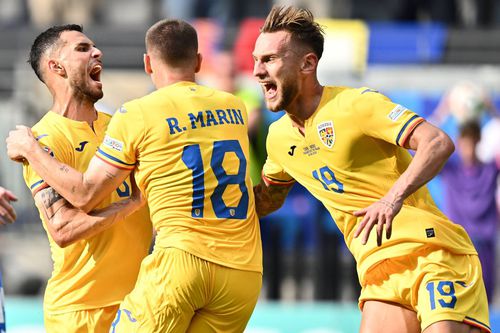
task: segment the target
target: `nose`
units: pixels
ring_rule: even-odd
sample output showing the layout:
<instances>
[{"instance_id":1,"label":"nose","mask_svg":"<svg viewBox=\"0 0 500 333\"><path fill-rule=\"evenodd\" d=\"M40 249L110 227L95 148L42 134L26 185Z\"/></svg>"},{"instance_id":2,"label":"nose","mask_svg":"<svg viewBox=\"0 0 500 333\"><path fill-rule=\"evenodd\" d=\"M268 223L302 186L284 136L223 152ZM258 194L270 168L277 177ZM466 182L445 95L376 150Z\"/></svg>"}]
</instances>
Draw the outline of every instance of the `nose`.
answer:
<instances>
[{"instance_id":1,"label":"nose","mask_svg":"<svg viewBox=\"0 0 500 333\"><path fill-rule=\"evenodd\" d=\"M253 76L257 77L258 78L265 76L265 68L262 62L258 60L254 60Z\"/></svg>"},{"instance_id":2,"label":"nose","mask_svg":"<svg viewBox=\"0 0 500 333\"><path fill-rule=\"evenodd\" d=\"M97 59L101 59L103 54L101 50L99 48L95 47L93 47L92 57Z\"/></svg>"}]
</instances>

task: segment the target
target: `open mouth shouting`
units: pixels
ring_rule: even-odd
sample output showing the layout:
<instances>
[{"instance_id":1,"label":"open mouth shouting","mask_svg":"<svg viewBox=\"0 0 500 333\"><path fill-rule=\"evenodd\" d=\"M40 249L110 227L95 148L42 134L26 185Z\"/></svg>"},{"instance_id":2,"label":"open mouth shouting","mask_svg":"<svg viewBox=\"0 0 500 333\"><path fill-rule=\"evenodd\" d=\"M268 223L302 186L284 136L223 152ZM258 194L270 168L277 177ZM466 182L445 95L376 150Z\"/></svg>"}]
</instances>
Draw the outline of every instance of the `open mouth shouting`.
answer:
<instances>
[{"instance_id":1,"label":"open mouth shouting","mask_svg":"<svg viewBox=\"0 0 500 333\"><path fill-rule=\"evenodd\" d=\"M261 85L264 92L265 99L270 100L276 97L277 95L277 85L274 83L266 81L267 82L260 82Z\"/></svg>"},{"instance_id":2,"label":"open mouth shouting","mask_svg":"<svg viewBox=\"0 0 500 333\"><path fill-rule=\"evenodd\" d=\"M98 84L99 87L102 87L101 76L102 69L102 64L98 63L91 68L91 69L89 73L91 80Z\"/></svg>"}]
</instances>

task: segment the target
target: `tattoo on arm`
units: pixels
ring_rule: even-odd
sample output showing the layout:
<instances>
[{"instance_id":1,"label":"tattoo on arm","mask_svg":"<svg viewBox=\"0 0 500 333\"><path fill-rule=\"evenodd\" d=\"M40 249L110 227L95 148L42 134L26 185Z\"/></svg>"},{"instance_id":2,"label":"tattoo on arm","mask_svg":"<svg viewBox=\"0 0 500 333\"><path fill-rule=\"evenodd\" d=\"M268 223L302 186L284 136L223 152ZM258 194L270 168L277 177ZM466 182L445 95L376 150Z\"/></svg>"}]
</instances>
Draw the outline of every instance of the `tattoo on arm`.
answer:
<instances>
[{"instance_id":1,"label":"tattoo on arm","mask_svg":"<svg viewBox=\"0 0 500 333\"><path fill-rule=\"evenodd\" d=\"M61 199L62 199L62 195L61 197L53 188L48 188L41 193L42 202L43 202L45 208L48 209L55 203Z\"/></svg>"},{"instance_id":2,"label":"tattoo on arm","mask_svg":"<svg viewBox=\"0 0 500 333\"><path fill-rule=\"evenodd\" d=\"M71 170L65 165L62 165L60 168L60 171L65 172L63 173L67 173Z\"/></svg>"},{"instance_id":3,"label":"tattoo on arm","mask_svg":"<svg viewBox=\"0 0 500 333\"><path fill-rule=\"evenodd\" d=\"M49 222L56 214L59 211L64 207L67 207L68 203L63 197L52 188L48 188L40 191L37 195L39 195L39 199L35 199L35 202L40 211L43 211Z\"/></svg>"},{"instance_id":4,"label":"tattoo on arm","mask_svg":"<svg viewBox=\"0 0 500 333\"><path fill-rule=\"evenodd\" d=\"M116 175L108 171L105 172L107 178L111 180L117 177L116 176Z\"/></svg>"},{"instance_id":5,"label":"tattoo on arm","mask_svg":"<svg viewBox=\"0 0 500 333\"><path fill-rule=\"evenodd\" d=\"M257 185L254 190L255 194L256 208L258 216L261 217L265 216L275 211L281 207L284 202L286 197L292 186L275 186L271 185L267 186L261 183L262 184Z\"/></svg>"}]
</instances>

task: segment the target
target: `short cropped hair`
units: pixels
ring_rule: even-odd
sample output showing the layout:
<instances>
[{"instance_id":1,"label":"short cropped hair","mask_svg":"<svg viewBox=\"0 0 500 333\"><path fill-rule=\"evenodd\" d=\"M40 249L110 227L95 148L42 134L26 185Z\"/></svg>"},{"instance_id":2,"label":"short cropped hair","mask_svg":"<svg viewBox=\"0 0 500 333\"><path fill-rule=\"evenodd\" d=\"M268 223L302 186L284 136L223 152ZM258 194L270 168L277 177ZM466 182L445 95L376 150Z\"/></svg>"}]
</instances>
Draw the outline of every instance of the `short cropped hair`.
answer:
<instances>
[{"instance_id":1,"label":"short cropped hair","mask_svg":"<svg viewBox=\"0 0 500 333\"><path fill-rule=\"evenodd\" d=\"M30 64L38 78L44 83L41 70L40 61L44 53L57 43L58 44L61 33L65 31L74 31L83 32L83 29L81 25L73 24L68 24L66 25L54 26L50 28L38 35L34 41L30 51L28 63Z\"/></svg>"},{"instance_id":2,"label":"short cropped hair","mask_svg":"<svg viewBox=\"0 0 500 333\"><path fill-rule=\"evenodd\" d=\"M460 127L459 131L459 135L461 138L465 137L470 138L476 142L480 141L481 137L481 129L480 125L477 121L473 120L466 122L462 125Z\"/></svg>"},{"instance_id":3,"label":"short cropped hair","mask_svg":"<svg viewBox=\"0 0 500 333\"><path fill-rule=\"evenodd\" d=\"M320 60L324 47L324 32L321 26L314 21L314 17L310 10L291 6L274 6L268 15L262 28L260 29L261 33L270 33L284 30L290 32L293 40L312 49L312 50Z\"/></svg>"},{"instance_id":4,"label":"short cropped hair","mask_svg":"<svg viewBox=\"0 0 500 333\"><path fill-rule=\"evenodd\" d=\"M183 66L193 61L196 57L198 53L198 40L196 30L187 22L180 20L169 20L165 19L158 22L148 29L145 42L147 51L156 53L165 64L176 67Z\"/></svg>"}]
</instances>

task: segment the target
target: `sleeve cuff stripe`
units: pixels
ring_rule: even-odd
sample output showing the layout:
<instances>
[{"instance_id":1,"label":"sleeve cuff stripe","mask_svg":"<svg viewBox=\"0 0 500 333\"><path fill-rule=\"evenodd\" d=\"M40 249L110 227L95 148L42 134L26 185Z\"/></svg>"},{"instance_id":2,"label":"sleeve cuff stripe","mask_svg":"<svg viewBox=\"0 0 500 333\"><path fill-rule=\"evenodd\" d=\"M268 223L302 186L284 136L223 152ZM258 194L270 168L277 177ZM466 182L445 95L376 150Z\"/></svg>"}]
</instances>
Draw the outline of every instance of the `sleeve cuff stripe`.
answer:
<instances>
[{"instance_id":1,"label":"sleeve cuff stripe","mask_svg":"<svg viewBox=\"0 0 500 333\"><path fill-rule=\"evenodd\" d=\"M130 170L134 169L135 165L129 166L131 165L127 165L119 164L111 160L106 159L106 157L105 156L101 156L98 154L95 156L104 162L115 167L119 169L126 170Z\"/></svg>"},{"instance_id":2,"label":"sleeve cuff stripe","mask_svg":"<svg viewBox=\"0 0 500 333\"><path fill-rule=\"evenodd\" d=\"M403 146L407 139L409 135L417 125L424 121L424 119L417 115L415 115L407 121L400 131L398 135L396 140L396 144L400 146Z\"/></svg>"},{"instance_id":3,"label":"sleeve cuff stripe","mask_svg":"<svg viewBox=\"0 0 500 333\"><path fill-rule=\"evenodd\" d=\"M295 183L295 180L293 179L289 181L285 181L281 180L271 179L264 175L262 175L262 178L266 185L276 185L287 186Z\"/></svg>"},{"instance_id":4,"label":"sleeve cuff stripe","mask_svg":"<svg viewBox=\"0 0 500 333\"><path fill-rule=\"evenodd\" d=\"M126 163L115 157L103 151L99 148L98 149L97 153L108 159L118 163L121 165L123 165L131 167L135 167L135 163L129 164L130 163Z\"/></svg>"}]
</instances>

